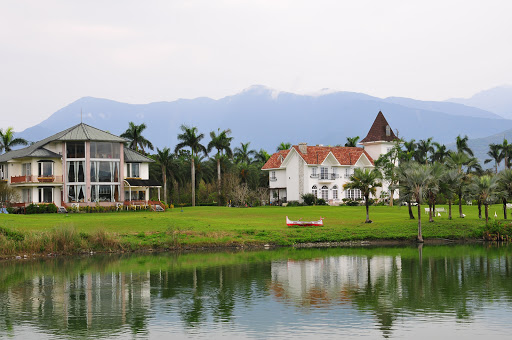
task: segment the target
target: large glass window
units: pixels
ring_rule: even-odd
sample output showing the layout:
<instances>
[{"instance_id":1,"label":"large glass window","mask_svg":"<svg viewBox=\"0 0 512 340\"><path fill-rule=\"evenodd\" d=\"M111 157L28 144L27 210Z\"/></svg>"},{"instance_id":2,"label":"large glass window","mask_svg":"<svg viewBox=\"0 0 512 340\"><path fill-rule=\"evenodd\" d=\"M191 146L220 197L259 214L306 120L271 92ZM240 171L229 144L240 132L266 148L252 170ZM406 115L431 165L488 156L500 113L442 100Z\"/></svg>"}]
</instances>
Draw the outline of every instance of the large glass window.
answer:
<instances>
[{"instance_id":1,"label":"large glass window","mask_svg":"<svg viewBox=\"0 0 512 340\"><path fill-rule=\"evenodd\" d=\"M90 158L119 159L120 157L120 143L100 142L90 142Z\"/></svg>"},{"instance_id":2,"label":"large glass window","mask_svg":"<svg viewBox=\"0 0 512 340\"><path fill-rule=\"evenodd\" d=\"M53 162L49 161L47 162L38 162L38 176L41 177L48 177L53 176Z\"/></svg>"},{"instance_id":3,"label":"large glass window","mask_svg":"<svg viewBox=\"0 0 512 340\"><path fill-rule=\"evenodd\" d=\"M85 185L68 185L67 188L68 202L85 202L86 198L85 193Z\"/></svg>"},{"instance_id":4,"label":"large glass window","mask_svg":"<svg viewBox=\"0 0 512 340\"><path fill-rule=\"evenodd\" d=\"M85 176L84 161L68 161L67 164L67 176L68 182L85 182Z\"/></svg>"},{"instance_id":5,"label":"large glass window","mask_svg":"<svg viewBox=\"0 0 512 340\"><path fill-rule=\"evenodd\" d=\"M31 163L23 163L22 166L22 175L25 176L31 176Z\"/></svg>"},{"instance_id":6,"label":"large glass window","mask_svg":"<svg viewBox=\"0 0 512 340\"><path fill-rule=\"evenodd\" d=\"M51 187L46 187L42 188L39 188L39 202L42 203L52 203L53 201L53 188Z\"/></svg>"},{"instance_id":7,"label":"large glass window","mask_svg":"<svg viewBox=\"0 0 512 340\"><path fill-rule=\"evenodd\" d=\"M99 161L91 161L91 182L119 182L119 162Z\"/></svg>"},{"instance_id":8,"label":"large glass window","mask_svg":"<svg viewBox=\"0 0 512 340\"><path fill-rule=\"evenodd\" d=\"M334 185L332 191L333 189L333 199L337 200L338 198L338 186L336 185Z\"/></svg>"},{"instance_id":9,"label":"large glass window","mask_svg":"<svg viewBox=\"0 0 512 340\"><path fill-rule=\"evenodd\" d=\"M322 199L327 200L328 200L328 188L327 186L323 186L321 190Z\"/></svg>"},{"instance_id":10,"label":"large glass window","mask_svg":"<svg viewBox=\"0 0 512 340\"><path fill-rule=\"evenodd\" d=\"M140 178L140 164L138 163L128 163L127 166L127 177L130 178Z\"/></svg>"},{"instance_id":11,"label":"large glass window","mask_svg":"<svg viewBox=\"0 0 512 340\"><path fill-rule=\"evenodd\" d=\"M360 190L358 189L349 189L345 191L346 198L351 199L360 199L362 198L362 194Z\"/></svg>"},{"instance_id":12,"label":"large glass window","mask_svg":"<svg viewBox=\"0 0 512 340\"><path fill-rule=\"evenodd\" d=\"M318 197L318 190L316 185L315 184L312 188L312 194L316 197Z\"/></svg>"},{"instance_id":13,"label":"large glass window","mask_svg":"<svg viewBox=\"0 0 512 340\"><path fill-rule=\"evenodd\" d=\"M328 167L321 167L320 179L328 179L329 175L328 177Z\"/></svg>"},{"instance_id":14,"label":"large glass window","mask_svg":"<svg viewBox=\"0 0 512 340\"><path fill-rule=\"evenodd\" d=\"M66 145L66 151L67 149L66 156L68 158L85 158L85 143L83 142L67 142Z\"/></svg>"},{"instance_id":15,"label":"large glass window","mask_svg":"<svg viewBox=\"0 0 512 340\"><path fill-rule=\"evenodd\" d=\"M23 189L22 192L22 202L27 203L32 203L32 188L28 189Z\"/></svg>"},{"instance_id":16,"label":"large glass window","mask_svg":"<svg viewBox=\"0 0 512 340\"><path fill-rule=\"evenodd\" d=\"M119 201L119 193L120 185L91 185L91 200L94 202L114 202Z\"/></svg>"}]
</instances>

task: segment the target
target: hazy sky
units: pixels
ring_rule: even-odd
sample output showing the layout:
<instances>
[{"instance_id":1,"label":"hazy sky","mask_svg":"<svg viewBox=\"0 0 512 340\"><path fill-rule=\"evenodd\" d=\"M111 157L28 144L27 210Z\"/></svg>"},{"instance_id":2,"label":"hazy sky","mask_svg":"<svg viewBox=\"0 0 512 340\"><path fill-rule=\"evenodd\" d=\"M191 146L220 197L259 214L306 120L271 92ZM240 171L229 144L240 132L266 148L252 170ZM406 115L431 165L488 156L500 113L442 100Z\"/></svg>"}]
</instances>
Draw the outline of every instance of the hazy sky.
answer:
<instances>
[{"instance_id":1,"label":"hazy sky","mask_svg":"<svg viewBox=\"0 0 512 340\"><path fill-rule=\"evenodd\" d=\"M12 126L19 131L43 120L60 108L84 96L92 96L132 103L145 103L203 96L218 98L236 93L254 84L261 84L280 90L302 93L314 92L324 88L365 93L379 97L402 96L428 100L440 100L452 97L468 97L477 92L499 85L512 83L512 0L413 1L272 0L240 1L233 0L147 1L46 1L0 0L0 127Z\"/></svg>"}]
</instances>

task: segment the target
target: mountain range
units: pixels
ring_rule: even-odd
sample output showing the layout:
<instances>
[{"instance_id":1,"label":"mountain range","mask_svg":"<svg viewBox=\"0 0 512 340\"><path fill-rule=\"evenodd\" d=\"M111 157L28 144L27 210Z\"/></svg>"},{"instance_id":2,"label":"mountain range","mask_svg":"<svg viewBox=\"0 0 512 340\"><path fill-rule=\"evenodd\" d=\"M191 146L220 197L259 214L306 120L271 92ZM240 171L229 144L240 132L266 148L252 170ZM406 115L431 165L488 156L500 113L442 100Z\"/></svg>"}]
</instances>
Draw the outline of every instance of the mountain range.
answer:
<instances>
[{"instance_id":1,"label":"mountain range","mask_svg":"<svg viewBox=\"0 0 512 340\"><path fill-rule=\"evenodd\" d=\"M491 136L502 136L505 130L512 130L512 121L481 107L473 107L455 101L424 101L397 97L381 98L353 92L335 92L313 95L304 95L276 91L267 87L256 85L236 94L216 100L204 97L146 104L128 104L100 98L86 97L79 99L54 113L48 119L19 133L18 136L34 141L39 140L76 124L81 121L114 134L120 134L126 130L130 121L147 124L145 135L156 147L175 147L180 125L197 126L199 131L205 134L205 144L209 139L208 133L213 130L231 128L234 139L233 148L241 142L251 142L251 148L257 149L262 148L272 153L281 142L333 145L344 144L347 137L359 136L364 139L379 110L383 112L393 130L406 140L413 139L419 140L431 137L436 141L447 144L452 143L457 135L468 135L472 139L480 139Z\"/></svg>"}]
</instances>

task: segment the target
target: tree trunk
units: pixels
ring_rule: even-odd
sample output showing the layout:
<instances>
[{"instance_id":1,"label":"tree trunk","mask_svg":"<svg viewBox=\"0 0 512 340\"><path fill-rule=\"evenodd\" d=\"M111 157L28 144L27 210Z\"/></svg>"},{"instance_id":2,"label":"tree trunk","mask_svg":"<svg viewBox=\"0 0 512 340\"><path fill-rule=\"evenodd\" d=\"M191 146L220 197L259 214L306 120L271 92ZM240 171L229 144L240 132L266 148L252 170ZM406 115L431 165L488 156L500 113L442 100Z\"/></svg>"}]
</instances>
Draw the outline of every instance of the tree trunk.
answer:
<instances>
[{"instance_id":1,"label":"tree trunk","mask_svg":"<svg viewBox=\"0 0 512 340\"><path fill-rule=\"evenodd\" d=\"M164 198L165 204L168 204L167 195L167 180L166 171L165 167L162 166L163 183L164 189Z\"/></svg>"},{"instance_id":2,"label":"tree trunk","mask_svg":"<svg viewBox=\"0 0 512 340\"><path fill-rule=\"evenodd\" d=\"M449 208L449 220L453 219L452 218L452 204L451 200L448 200Z\"/></svg>"},{"instance_id":3,"label":"tree trunk","mask_svg":"<svg viewBox=\"0 0 512 340\"><path fill-rule=\"evenodd\" d=\"M480 200L478 200L478 205L479 219L482 219L482 213L481 206L482 204Z\"/></svg>"},{"instance_id":4,"label":"tree trunk","mask_svg":"<svg viewBox=\"0 0 512 340\"><path fill-rule=\"evenodd\" d=\"M366 219L365 223L371 223L370 219L369 218L369 196L365 196L366 215Z\"/></svg>"},{"instance_id":5,"label":"tree trunk","mask_svg":"<svg viewBox=\"0 0 512 340\"><path fill-rule=\"evenodd\" d=\"M195 207L195 162L193 154L192 153L191 164L191 172L192 194L192 207Z\"/></svg>"},{"instance_id":6,"label":"tree trunk","mask_svg":"<svg viewBox=\"0 0 512 340\"><path fill-rule=\"evenodd\" d=\"M436 208L436 206L435 197L432 204L432 212L434 216L432 217L436 217L436 212L435 214Z\"/></svg>"},{"instance_id":7,"label":"tree trunk","mask_svg":"<svg viewBox=\"0 0 512 340\"><path fill-rule=\"evenodd\" d=\"M507 209L506 205L507 203L507 199L505 198L503 198L503 207L504 219L507 220L507 212L506 208Z\"/></svg>"},{"instance_id":8,"label":"tree trunk","mask_svg":"<svg viewBox=\"0 0 512 340\"><path fill-rule=\"evenodd\" d=\"M432 205L429 201L429 222L433 222L432 211Z\"/></svg>"},{"instance_id":9,"label":"tree trunk","mask_svg":"<svg viewBox=\"0 0 512 340\"><path fill-rule=\"evenodd\" d=\"M415 219L415 217L414 217L411 205L410 200L407 201L408 206L409 216L410 219Z\"/></svg>"},{"instance_id":10,"label":"tree trunk","mask_svg":"<svg viewBox=\"0 0 512 340\"><path fill-rule=\"evenodd\" d=\"M394 194L394 190L390 190L390 199L389 206L393 207L394 203L394 199L393 198Z\"/></svg>"},{"instance_id":11,"label":"tree trunk","mask_svg":"<svg viewBox=\"0 0 512 340\"><path fill-rule=\"evenodd\" d=\"M220 157L218 157L217 162L217 168L218 186L218 206L221 206L221 172L220 161Z\"/></svg>"},{"instance_id":12,"label":"tree trunk","mask_svg":"<svg viewBox=\"0 0 512 340\"><path fill-rule=\"evenodd\" d=\"M462 211L462 190L459 190L458 196L459 198L459 217L462 218L464 217Z\"/></svg>"},{"instance_id":13,"label":"tree trunk","mask_svg":"<svg viewBox=\"0 0 512 340\"><path fill-rule=\"evenodd\" d=\"M423 241L421 225L421 206L419 202L417 206L418 208L418 234L417 241L421 243L425 242Z\"/></svg>"},{"instance_id":14,"label":"tree trunk","mask_svg":"<svg viewBox=\"0 0 512 340\"><path fill-rule=\"evenodd\" d=\"M488 224L488 204L484 204L485 210L485 214L486 224Z\"/></svg>"}]
</instances>

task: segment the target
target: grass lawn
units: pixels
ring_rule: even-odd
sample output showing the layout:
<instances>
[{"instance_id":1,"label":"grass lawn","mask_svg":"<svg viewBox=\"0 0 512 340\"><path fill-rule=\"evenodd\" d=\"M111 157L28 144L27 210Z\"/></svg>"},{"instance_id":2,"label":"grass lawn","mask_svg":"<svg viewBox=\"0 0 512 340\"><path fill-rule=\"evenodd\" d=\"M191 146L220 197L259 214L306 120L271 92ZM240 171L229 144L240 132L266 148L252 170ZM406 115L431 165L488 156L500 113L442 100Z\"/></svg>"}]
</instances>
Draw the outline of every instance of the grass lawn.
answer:
<instances>
[{"instance_id":1,"label":"grass lawn","mask_svg":"<svg viewBox=\"0 0 512 340\"><path fill-rule=\"evenodd\" d=\"M245 244L260 245L264 244L289 245L296 243L386 239L415 240L417 233L417 220L409 220L407 208L398 206L392 207L382 206L370 207L370 218L375 222L365 225L365 207L345 207L313 206L311 207L267 207L245 208L209 207L185 207L181 213L180 208L171 209L164 213L148 212L131 212L76 214L0 215L0 227L19 233L40 235L61 230L73 229L80 238L88 239L91 234L110 246L121 245L123 249L170 248L189 246L193 247L210 246L229 246ZM455 239L481 237L481 231L486 221L478 219L478 211L476 206L462 206L467 218L458 218L458 206L453 207L453 220L449 220L446 212L440 217L435 217L435 222L430 223L422 205L422 226L424 238L446 238ZM287 227L285 223L285 215L291 219L316 220L320 217L325 218L323 227ZM501 205L490 206L489 214L494 220L494 211L498 214L498 220L502 220ZM107 237L115 237L115 242L104 242ZM418 209L413 206L415 215ZM0 238L0 250L3 244ZM102 250L100 244L97 250Z\"/></svg>"}]
</instances>

